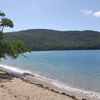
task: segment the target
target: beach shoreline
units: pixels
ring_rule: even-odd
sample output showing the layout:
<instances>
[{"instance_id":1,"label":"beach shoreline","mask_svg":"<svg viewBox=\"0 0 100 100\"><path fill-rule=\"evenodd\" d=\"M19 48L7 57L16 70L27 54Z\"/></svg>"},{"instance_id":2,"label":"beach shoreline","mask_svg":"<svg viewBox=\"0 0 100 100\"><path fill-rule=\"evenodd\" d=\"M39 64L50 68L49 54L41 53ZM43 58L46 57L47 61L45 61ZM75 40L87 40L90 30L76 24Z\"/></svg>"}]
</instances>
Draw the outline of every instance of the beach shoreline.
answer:
<instances>
[{"instance_id":1,"label":"beach shoreline","mask_svg":"<svg viewBox=\"0 0 100 100\"><path fill-rule=\"evenodd\" d=\"M34 85L40 88L50 91L50 94L52 92L59 95L67 97L69 99L64 99L67 100L100 100L96 98L91 98L83 94L78 94L74 92L66 91L66 90L56 86L57 85L52 84L52 80L44 81L42 78L44 77L40 78L42 77L37 74L33 74L30 72L29 71L23 72L22 71L18 72L18 69L16 72L16 68L12 68L12 71L9 67L8 70L6 65L2 66L1 64L0 69L0 71L3 72L7 73L9 77L9 75L12 77L17 78L22 80L22 82L24 82L28 84ZM56 100L56 98L54 99ZM31 100L30 98L29 100Z\"/></svg>"}]
</instances>

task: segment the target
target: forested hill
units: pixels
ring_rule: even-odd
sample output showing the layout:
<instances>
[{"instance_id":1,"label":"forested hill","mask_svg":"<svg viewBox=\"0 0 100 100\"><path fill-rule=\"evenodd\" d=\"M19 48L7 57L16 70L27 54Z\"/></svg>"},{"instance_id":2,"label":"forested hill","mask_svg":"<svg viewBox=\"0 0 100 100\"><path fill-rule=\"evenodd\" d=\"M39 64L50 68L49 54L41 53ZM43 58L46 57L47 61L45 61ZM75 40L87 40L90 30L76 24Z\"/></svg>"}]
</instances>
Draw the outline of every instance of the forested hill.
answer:
<instances>
[{"instance_id":1,"label":"forested hill","mask_svg":"<svg viewBox=\"0 0 100 100\"><path fill-rule=\"evenodd\" d=\"M27 46L31 51L36 50L67 50L84 49L100 49L100 32L94 31L84 30L86 31L60 31L44 29L29 29L31 30L27 30L16 32L12 32L6 33L4 34L5 38L14 39L18 39L24 41Z\"/></svg>"}]
</instances>

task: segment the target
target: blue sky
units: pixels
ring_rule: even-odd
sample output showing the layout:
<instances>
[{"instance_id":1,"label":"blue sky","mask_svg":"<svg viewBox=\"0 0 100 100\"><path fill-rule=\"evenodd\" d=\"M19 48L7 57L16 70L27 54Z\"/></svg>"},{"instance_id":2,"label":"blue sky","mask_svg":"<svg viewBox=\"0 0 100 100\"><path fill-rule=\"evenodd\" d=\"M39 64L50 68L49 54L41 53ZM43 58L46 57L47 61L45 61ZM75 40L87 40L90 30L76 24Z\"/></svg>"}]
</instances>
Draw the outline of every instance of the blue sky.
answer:
<instances>
[{"instance_id":1,"label":"blue sky","mask_svg":"<svg viewBox=\"0 0 100 100\"><path fill-rule=\"evenodd\" d=\"M7 31L16 31L30 29L42 29L40 28L47 29L64 30L93 30L100 31L100 0L0 0L0 9L6 13L8 18L10 18L13 20L14 24L14 28L12 29L9 28L5 30Z\"/></svg>"}]
</instances>

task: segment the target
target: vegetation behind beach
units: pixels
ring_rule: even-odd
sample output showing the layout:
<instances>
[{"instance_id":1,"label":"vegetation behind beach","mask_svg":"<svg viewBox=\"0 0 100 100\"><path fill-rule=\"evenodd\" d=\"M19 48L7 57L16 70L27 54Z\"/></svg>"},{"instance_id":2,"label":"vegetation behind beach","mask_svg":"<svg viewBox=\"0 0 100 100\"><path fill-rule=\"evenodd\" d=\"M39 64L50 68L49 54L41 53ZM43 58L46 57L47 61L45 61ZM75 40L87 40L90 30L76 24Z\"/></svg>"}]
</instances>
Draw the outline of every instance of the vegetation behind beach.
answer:
<instances>
[{"instance_id":1,"label":"vegetation behind beach","mask_svg":"<svg viewBox=\"0 0 100 100\"><path fill-rule=\"evenodd\" d=\"M10 39L16 39L24 41L24 42L28 48L32 51L37 50L74 50L79 49L77 50L86 49L100 49L100 32L87 30L83 31L61 31L45 29L29 29L31 30L26 30L17 32L13 32L5 33L4 36L5 38Z\"/></svg>"}]
</instances>

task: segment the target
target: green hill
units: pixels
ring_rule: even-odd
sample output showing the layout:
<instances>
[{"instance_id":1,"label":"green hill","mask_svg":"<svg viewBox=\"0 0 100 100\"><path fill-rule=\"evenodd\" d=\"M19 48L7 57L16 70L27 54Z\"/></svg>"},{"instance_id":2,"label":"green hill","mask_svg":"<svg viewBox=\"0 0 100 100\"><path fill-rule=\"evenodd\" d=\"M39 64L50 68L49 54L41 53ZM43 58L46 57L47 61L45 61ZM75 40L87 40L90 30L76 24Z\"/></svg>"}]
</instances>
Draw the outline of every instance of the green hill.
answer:
<instances>
[{"instance_id":1,"label":"green hill","mask_svg":"<svg viewBox=\"0 0 100 100\"><path fill-rule=\"evenodd\" d=\"M24 42L28 48L32 51L37 50L67 50L84 49L100 49L100 32L87 30L83 31L60 31L45 29L29 29L31 30L26 30L17 32L13 32L5 33L4 36L5 38L12 39L18 39L24 41Z\"/></svg>"}]
</instances>

